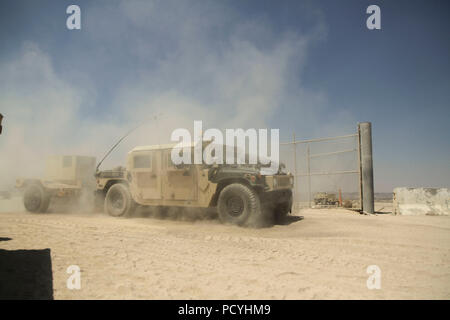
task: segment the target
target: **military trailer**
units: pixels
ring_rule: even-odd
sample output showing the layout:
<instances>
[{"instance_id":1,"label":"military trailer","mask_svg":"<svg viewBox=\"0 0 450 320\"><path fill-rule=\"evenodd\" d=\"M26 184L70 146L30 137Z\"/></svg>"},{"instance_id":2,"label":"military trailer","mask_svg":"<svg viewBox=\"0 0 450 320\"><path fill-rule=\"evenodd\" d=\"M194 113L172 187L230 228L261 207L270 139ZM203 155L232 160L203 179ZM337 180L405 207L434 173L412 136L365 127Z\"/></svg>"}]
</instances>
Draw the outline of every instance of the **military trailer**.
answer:
<instances>
[{"instance_id":1,"label":"military trailer","mask_svg":"<svg viewBox=\"0 0 450 320\"><path fill-rule=\"evenodd\" d=\"M315 205L329 205L327 206L334 205L338 205L339 202L336 196L336 194L332 193L323 192L319 192L315 194L314 201Z\"/></svg>"},{"instance_id":2,"label":"military trailer","mask_svg":"<svg viewBox=\"0 0 450 320\"><path fill-rule=\"evenodd\" d=\"M157 145L151 146L136 147L128 153L126 166L124 170L101 171L96 174L97 180L97 192L105 194L104 209L111 216L128 216L134 211L137 205L145 206L168 207L216 208L222 222L245 226L255 226L269 222L286 215L291 211L292 201L293 175L282 172L281 167L276 174L263 176L260 165L225 165L187 164L175 165L172 161L171 152L174 145Z\"/></svg>"},{"instance_id":3,"label":"military trailer","mask_svg":"<svg viewBox=\"0 0 450 320\"><path fill-rule=\"evenodd\" d=\"M56 198L68 200L77 200L81 196L83 192L92 193L95 189L95 181L94 177L96 160L95 157L81 156L51 156L47 158L44 178L40 179L32 178L20 178L16 180L16 188L23 191L23 202L27 211L34 212L46 212L52 199Z\"/></svg>"}]
</instances>

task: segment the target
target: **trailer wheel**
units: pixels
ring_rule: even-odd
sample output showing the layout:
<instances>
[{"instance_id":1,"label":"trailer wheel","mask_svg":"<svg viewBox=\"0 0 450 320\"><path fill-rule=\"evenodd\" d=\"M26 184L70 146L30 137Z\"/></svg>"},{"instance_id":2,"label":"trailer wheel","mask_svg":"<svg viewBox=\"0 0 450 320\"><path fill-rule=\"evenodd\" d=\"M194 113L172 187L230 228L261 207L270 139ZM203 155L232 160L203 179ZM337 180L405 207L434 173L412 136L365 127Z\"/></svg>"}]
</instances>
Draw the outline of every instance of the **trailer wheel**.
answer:
<instances>
[{"instance_id":1,"label":"trailer wheel","mask_svg":"<svg viewBox=\"0 0 450 320\"><path fill-rule=\"evenodd\" d=\"M245 225L254 226L256 221L262 216L260 200L258 195L254 190L243 184L239 183L232 183L224 188L220 193L218 201L218 209L220 220L225 223L229 223L242 226Z\"/></svg>"},{"instance_id":2,"label":"trailer wheel","mask_svg":"<svg viewBox=\"0 0 450 320\"><path fill-rule=\"evenodd\" d=\"M110 187L106 195L104 207L105 212L112 216L118 217L121 216L130 216L134 211L136 207L136 203L132 198L127 185L121 183L117 183Z\"/></svg>"},{"instance_id":3,"label":"trailer wheel","mask_svg":"<svg viewBox=\"0 0 450 320\"><path fill-rule=\"evenodd\" d=\"M43 186L39 184L34 183L27 186L24 193L24 205L27 211L35 213L42 212L46 212L49 206L50 202L50 194L45 190Z\"/></svg>"}]
</instances>

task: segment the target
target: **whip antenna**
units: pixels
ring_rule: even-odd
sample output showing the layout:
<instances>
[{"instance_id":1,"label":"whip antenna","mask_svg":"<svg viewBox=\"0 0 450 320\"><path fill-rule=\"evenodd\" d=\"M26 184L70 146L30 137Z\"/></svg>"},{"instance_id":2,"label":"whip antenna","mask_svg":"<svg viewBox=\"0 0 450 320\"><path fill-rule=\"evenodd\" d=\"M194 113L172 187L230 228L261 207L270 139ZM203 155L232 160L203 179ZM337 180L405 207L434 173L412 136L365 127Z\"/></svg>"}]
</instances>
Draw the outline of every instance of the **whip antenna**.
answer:
<instances>
[{"instance_id":1,"label":"whip antenna","mask_svg":"<svg viewBox=\"0 0 450 320\"><path fill-rule=\"evenodd\" d=\"M133 132L140 127L149 120L156 120L158 116L161 116L161 114L154 116L149 118L145 120L141 123L135 127L130 130L115 143L104 156L98 164L96 168L96 172L98 172L98 170L103 161L107 158L110 153L119 145L122 140L123 140L129 135Z\"/></svg>"}]
</instances>

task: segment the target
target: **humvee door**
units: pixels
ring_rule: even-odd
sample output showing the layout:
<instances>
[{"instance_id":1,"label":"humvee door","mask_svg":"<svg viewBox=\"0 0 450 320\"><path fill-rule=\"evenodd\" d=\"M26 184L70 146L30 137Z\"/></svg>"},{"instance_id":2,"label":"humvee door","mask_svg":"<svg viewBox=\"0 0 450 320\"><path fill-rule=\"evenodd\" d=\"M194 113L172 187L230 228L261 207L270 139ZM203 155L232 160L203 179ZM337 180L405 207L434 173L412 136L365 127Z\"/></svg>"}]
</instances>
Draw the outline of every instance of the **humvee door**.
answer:
<instances>
[{"instance_id":1,"label":"humvee door","mask_svg":"<svg viewBox=\"0 0 450 320\"><path fill-rule=\"evenodd\" d=\"M162 195L161 190L161 164L162 151L158 150L153 151L137 152L133 155L132 161L133 175L136 180L135 185L137 191L143 199L151 200L160 199Z\"/></svg>"},{"instance_id":2,"label":"humvee door","mask_svg":"<svg viewBox=\"0 0 450 320\"><path fill-rule=\"evenodd\" d=\"M163 189L164 199L169 200L197 200L197 165L189 165L175 166L171 159L171 150L165 150L163 156L164 168L165 172L163 180Z\"/></svg>"}]
</instances>

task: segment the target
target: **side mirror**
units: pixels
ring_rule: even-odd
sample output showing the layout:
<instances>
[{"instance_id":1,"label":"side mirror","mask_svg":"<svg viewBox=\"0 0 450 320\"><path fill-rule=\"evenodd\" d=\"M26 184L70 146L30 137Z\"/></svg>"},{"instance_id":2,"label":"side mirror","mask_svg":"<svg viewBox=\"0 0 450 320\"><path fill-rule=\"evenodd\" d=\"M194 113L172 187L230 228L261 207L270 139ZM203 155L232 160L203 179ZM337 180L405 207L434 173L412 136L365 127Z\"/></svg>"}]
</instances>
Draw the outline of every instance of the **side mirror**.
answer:
<instances>
[{"instance_id":1,"label":"side mirror","mask_svg":"<svg viewBox=\"0 0 450 320\"><path fill-rule=\"evenodd\" d=\"M2 123L3 116L0 112L0 135L2 132L2 127L1 123Z\"/></svg>"}]
</instances>

